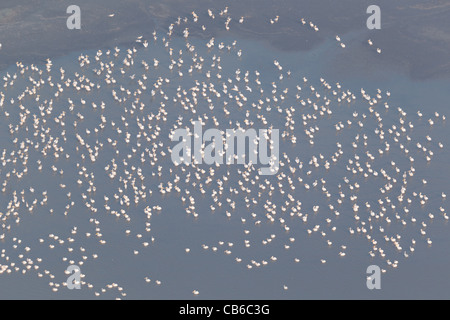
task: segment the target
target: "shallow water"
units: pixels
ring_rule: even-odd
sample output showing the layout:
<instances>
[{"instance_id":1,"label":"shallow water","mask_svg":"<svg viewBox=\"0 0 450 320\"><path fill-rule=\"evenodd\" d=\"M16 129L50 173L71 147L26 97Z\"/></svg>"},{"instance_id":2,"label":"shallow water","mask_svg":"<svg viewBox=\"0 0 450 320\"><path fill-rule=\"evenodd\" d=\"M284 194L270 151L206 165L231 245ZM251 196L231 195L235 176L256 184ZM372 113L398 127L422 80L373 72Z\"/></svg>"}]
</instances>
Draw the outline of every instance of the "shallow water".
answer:
<instances>
[{"instance_id":1,"label":"shallow water","mask_svg":"<svg viewBox=\"0 0 450 320\"><path fill-rule=\"evenodd\" d=\"M198 290L202 299L419 298L447 298L450 285L445 272L450 265L448 224L438 210L447 205L440 192L450 193L446 166L449 154L445 139L450 132L446 121L437 120L431 128L426 121L437 113L448 114L448 79L415 80L401 68L395 69L367 46L360 45L366 40L366 31L339 34L348 47L342 50L333 38L326 39L310 50L290 51L275 48L266 41L233 35L215 37L216 48L208 51L204 44L210 39L189 38L198 54L206 59L203 72L187 72L190 53L183 53L183 77L167 69L169 62L166 48L162 46L160 33L156 43L148 36L150 44L147 49L136 43L138 50L133 56L134 65L121 74L119 68L128 47L121 46L120 58L106 57L103 49L102 61L114 60L117 85L107 85L102 78L93 74L96 50L81 52L90 56L91 65L83 67L77 65L79 50L54 60L51 73L55 81L60 77L59 68L63 66L69 79L76 71L102 86L88 94L65 88L60 97L54 98L48 85L39 91L41 101L53 99L53 113L45 118L53 136L59 136L63 128L53 120L65 110L66 140L58 142L71 159L55 159L51 153L45 157L30 146L27 174L22 179L6 178L7 171L24 169L21 165L6 164L1 170L2 181L9 180L4 193L0 194L3 213L14 192L24 190L26 202L40 201L43 190L48 190L48 204L37 207L30 213L21 206L19 211L20 223L8 218L11 230L5 232L2 248L12 261L22 264L20 254L31 259L43 258L38 271L29 271L24 275L15 272L0 275L1 298L91 298L108 284L117 283L127 294L125 298L164 299L195 298L191 291ZM279 209L287 200L287 194L281 194L276 177L262 177L256 186L266 178L277 188L271 197L264 190L257 204L246 208L243 193L231 194L229 188L239 188L241 165L215 167L217 180L229 172L228 181L224 183L223 207L212 211L212 190L218 188L216 180L206 186L203 176L197 183L205 184L206 193L183 181L192 168L175 167L168 156L160 156L155 166L140 161L140 154L153 145L135 137L139 130L135 118L157 113L162 101L166 104L167 122L154 119L147 122L161 127L161 134L155 141L165 143L161 150L174 145L167 136L178 117L193 119L205 113L218 119L222 130L236 127L237 120L242 126L248 109L255 128L284 128L286 108L294 107L296 144L280 138L280 158L285 152L293 162L297 156L305 166L292 175L286 167L279 170L294 179L302 177L309 185L323 177L332 196L328 200L318 186L307 191L299 182L290 192L302 204L302 214L308 214L308 222ZM410 162L387 132L391 150L380 157L376 152L382 145L374 131L378 122L360 96L361 87L372 97L381 89L383 98L375 108L383 119L385 131L399 121L398 106L406 112L405 124L412 120L415 128L401 135L401 140L415 159L416 175L408 180L408 197L413 191L422 192L430 198L423 207L414 200L407 213L401 213L407 224L403 227L393 215L406 205L397 203L399 184L382 196L378 190L388 182L382 176L366 178L346 171L347 160L356 154L363 157L368 150L377 157L372 163L378 172L382 167L401 182L390 163L393 159L402 172L409 170ZM187 91L195 85L195 80L214 83L217 89L222 89L222 82L234 77L238 68L243 76L248 69L250 82L254 84L255 70L259 70L263 96L255 90L246 93L243 83L238 86L249 100L242 109L230 101L228 116L223 113L223 97L213 99L214 110L209 110L206 102L200 98L195 116L157 95L153 99L147 90L141 98L145 108L130 115L132 99L121 105L110 96L112 88L120 94L120 85L134 91L139 85L128 76L147 74L146 84L149 89L159 76L171 79L162 89L172 99L179 85ZM363 234L349 235L348 228L362 227L354 218L348 188L343 205L336 205L339 183L345 186L344 176L361 185L355 193L363 222L370 213L363 205L367 200L375 209L378 198L389 196L399 209L386 211L393 221L374 220L371 234L385 250L386 258L368 256L372 246ZM112 197L123 184L107 176L104 168L115 157L119 166L118 175L125 175L132 165L142 168L145 186L154 192L137 205L123 206ZM10 102L26 88L28 76L39 77L36 72L27 72L27 78L19 76L14 86L3 91L6 97L1 117L1 149L19 150L12 141L16 136L20 141L27 138L36 143L41 139L32 136L32 121L28 120L29 132L22 127L12 138L7 124L18 124L20 110ZM341 93L350 90L358 98L351 102L331 102L332 115L320 116L303 128L301 114L317 114L311 104L303 106L295 96L297 83L302 87L301 98L322 105L324 95L332 97L331 90L321 87L321 76L334 88L337 81L342 85ZM63 283L68 278L63 272L69 264L63 257L78 263L84 256L88 256L81 268L85 281L95 287L72 291L62 287L54 293L48 282ZM176 174L182 177L178 186L195 198L197 218L185 212L187 205L176 191L162 196L157 185L173 180ZM369 291L366 286L366 267L374 263L387 270L382 276L382 291ZM343 157L328 170L307 165L312 157L321 154L328 160L338 149L336 142L342 143ZM272 96L272 82L277 82L277 94L289 87L285 101L270 102L272 109L258 111L250 104ZM87 150L74 138L78 132L92 148L98 139L104 144L95 163L80 158ZM221 57L222 81L215 78L216 70L209 81L205 76L214 55ZM95 175L96 192L87 193L88 181L78 174L77 162ZM114 217L104 209L104 195L108 196L112 210L125 209L132 221ZM401 235L402 251L386 243L378 229L381 225L389 236ZM417 141L434 151L433 160L428 163L414 145ZM109 125L112 120L133 135L129 144ZM367 135L369 144L354 151L351 143L358 133ZM274 223L264 217L267 200L278 206ZM319 126L314 146L310 145L303 130L311 126ZM82 192L98 204L98 212L92 213L83 203ZM354 111L359 114L353 124L336 133L335 124L351 119ZM26 97L22 104L40 117L34 97ZM106 116L108 125L97 134L84 131L99 126L101 114ZM125 297L116 288L106 290L99 298ZM185 48L185 40L174 36L170 46L176 50ZM416 239L415 252L405 259L402 253L409 248L411 239ZM145 206L162 206L162 211L154 210L149 220L144 213ZM284 80L280 80L273 60L278 60L283 67ZM218 43L231 44L235 39L238 44L230 49L217 50ZM367 60L366 69L357 64L347 68L356 55L359 61ZM319 224L327 235L305 232ZM37 277L37 273L46 269L56 278ZM420 236L421 221L427 222L427 236ZM253 261L268 261L268 265L245 267ZM332 203L341 214L336 218L327 205ZM65 241L61 246L49 237L52 233ZM108 145L107 137L119 140L117 148ZM91 108L92 101L99 106L103 100L106 105L105 110ZM98 221L102 236L96 237L95 224L90 219ZM387 259L400 261L395 269L386 264ZM16 67L12 65L0 75L16 73ZM256 113L264 114L269 124L263 125ZM65 171L63 175L51 171L52 164ZM366 116L363 129L357 126L363 112ZM72 201L76 203L64 217L65 206ZM227 204L227 196L237 204L233 211ZM147 73L140 63L143 59L151 65ZM313 96L309 85L314 85L321 98ZM347 245L346 257L340 257L341 245ZM74 111L70 111L67 97L75 101ZM136 153L132 151L139 139L143 144ZM124 166L121 159L128 153L132 155ZM43 171L37 170L37 159L42 159ZM276 236L270 244L261 243L272 235ZM152 65L153 57L161 61L156 69ZM258 197L257 190L253 189L249 198ZM430 211L436 216L432 221L426 216ZM312 212L313 205L320 205L318 213ZM287 180L282 178L283 190L287 190ZM133 200L131 188L124 192ZM423 111L422 120L416 115L417 110ZM77 119L78 111L85 116L84 120ZM430 247L426 242L428 236L434 241ZM405 142L406 133L412 138L412 142ZM426 142L425 135L432 136L432 142ZM82 186L76 185L77 178L84 181ZM416 223L409 222L412 215L418 219ZM443 150L437 147L438 142L445 144ZM332 224L325 223L325 218L332 218ZM250 247L245 247L244 240L250 240ZM142 245L143 241L151 242L147 248ZM125 128L122 115L130 125ZM334 243L330 246L326 245L326 238ZM236 54L240 48L243 55L239 58ZM277 257L276 263L270 260L271 255ZM45 71L45 66L38 62L38 66ZM158 165L163 175L158 177ZM146 232L146 222L152 224ZM76 119L78 128L71 126ZM429 181L424 187L421 179ZM277 112L277 104L284 113ZM214 126L210 119L206 126ZM76 235L70 232L76 226ZM34 195L28 190L35 187Z\"/></svg>"}]
</instances>

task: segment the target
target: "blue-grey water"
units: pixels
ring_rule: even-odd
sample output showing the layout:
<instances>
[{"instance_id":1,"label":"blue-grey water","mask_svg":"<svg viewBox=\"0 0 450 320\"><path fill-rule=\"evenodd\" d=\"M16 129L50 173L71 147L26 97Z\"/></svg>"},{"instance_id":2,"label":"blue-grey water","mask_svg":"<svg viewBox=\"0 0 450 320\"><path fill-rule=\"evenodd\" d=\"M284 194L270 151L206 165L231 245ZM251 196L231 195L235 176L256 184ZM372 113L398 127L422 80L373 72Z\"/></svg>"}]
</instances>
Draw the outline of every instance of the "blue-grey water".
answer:
<instances>
[{"instance_id":1,"label":"blue-grey water","mask_svg":"<svg viewBox=\"0 0 450 320\"><path fill-rule=\"evenodd\" d=\"M445 273L450 266L450 234L446 214L449 190L447 125L449 77L435 49L428 55L415 51L405 53L393 36L365 28L365 5L356 5L346 14L360 17L350 24L341 9L335 8L337 20L327 19L330 13L305 3L306 12L293 12L298 6L285 2L258 9L252 2L229 3L229 13L219 16L224 7L210 4L215 20L199 4L155 4L142 1L150 20L137 15L134 24L120 10L131 15L132 9L111 7L101 11L96 33L89 24L85 49L77 43L53 43L50 36L40 35L58 49L53 54L38 46L32 53L17 44L27 37L4 41L0 54L24 62L23 68L11 62L1 72L4 101L0 111L1 188L0 203L2 226L0 292L2 299L22 298L237 299L335 299L449 298L450 283ZM283 165L275 176L260 176L241 165L211 167L204 164L197 168L173 165L168 148L175 146L168 136L175 126L193 128L190 121L203 117L206 128L216 127L222 130L238 127L260 129L272 126L289 135L280 139L280 159ZM381 277L381 290L369 290L366 285L366 268L376 264L385 271ZM80 291L65 288L68 265L78 264L83 275ZM413 4L386 9L386 28L392 30L396 15L404 22L404 10L419 10ZM94 85L89 93L64 84L67 79L86 84L88 78ZM424 40L434 49L444 36L436 31ZM180 16L189 20L175 25L173 35L167 36L168 28ZM424 30L434 30L428 16L423 12ZM104 25L113 23L118 30L115 38ZM378 101L370 106L360 89ZM313 146L304 131L314 129ZM90 63L80 67L80 56L88 56ZM116 83L105 83L109 68ZM311 19L320 27L317 33L308 26ZM201 69L189 70L202 56ZM227 16L232 17L229 33L224 26ZM147 48L135 40L140 36L149 43ZM352 173L357 161L365 171ZM334 35L338 34L347 48L341 48ZM51 58L51 71L46 71L45 58ZM215 46L209 50L206 45L213 35ZM191 30L188 39L182 38L184 28ZM193 22L192 9L199 15L199 22ZM371 217L369 212L384 213L384 217ZM181 65L168 69L171 59ZM399 198L403 184L406 188L402 202ZM353 204L360 205L356 221ZM57 83L64 89L56 98ZM392 188L381 193L381 189L391 182ZM64 17L54 21L65 27ZM212 85L222 96L212 95ZM335 127L339 122L345 127L337 132ZM160 185L171 190L162 195ZM375 130L384 129L384 140ZM176 94L184 98L185 110ZM318 168L309 161L317 157ZM399 243L401 250L384 236ZM440 20L436 19L435 29L441 28ZM367 175L373 168L379 176ZM274 59L280 63L282 71L274 65ZM299 20L302 16L308 23L303 26ZM197 87L196 105L192 92ZM190 53L185 44L196 47ZM125 58L134 65L122 65ZM269 23L279 14L278 23ZM417 142L428 151L417 149ZM408 32L396 31L407 38ZM340 190L344 196L339 205Z\"/></svg>"}]
</instances>

